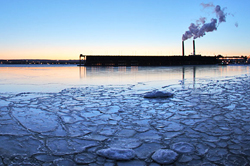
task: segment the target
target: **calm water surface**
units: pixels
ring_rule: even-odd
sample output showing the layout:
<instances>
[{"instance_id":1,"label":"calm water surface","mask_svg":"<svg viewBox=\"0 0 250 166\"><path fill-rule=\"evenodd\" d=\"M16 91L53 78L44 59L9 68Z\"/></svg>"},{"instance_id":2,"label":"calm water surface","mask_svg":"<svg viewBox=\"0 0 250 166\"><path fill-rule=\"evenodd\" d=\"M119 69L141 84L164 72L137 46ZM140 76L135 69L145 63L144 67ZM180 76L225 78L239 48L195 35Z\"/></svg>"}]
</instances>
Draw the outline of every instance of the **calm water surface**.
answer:
<instances>
[{"instance_id":1,"label":"calm water surface","mask_svg":"<svg viewBox=\"0 0 250 166\"><path fill-rule=\"evenodd\" d=\"M175 85L191 85L195 86L199 81L234 78L234 77L249 74L249 65L239 65L219 66L215 65L201 66L189 66L167 67L80 67L73 65L0 65L0 93L40 92L58 92L66 88L99 85L135 85L142 84L144 87L158 89L164 86Z\"/></svg>"}]
</instances>

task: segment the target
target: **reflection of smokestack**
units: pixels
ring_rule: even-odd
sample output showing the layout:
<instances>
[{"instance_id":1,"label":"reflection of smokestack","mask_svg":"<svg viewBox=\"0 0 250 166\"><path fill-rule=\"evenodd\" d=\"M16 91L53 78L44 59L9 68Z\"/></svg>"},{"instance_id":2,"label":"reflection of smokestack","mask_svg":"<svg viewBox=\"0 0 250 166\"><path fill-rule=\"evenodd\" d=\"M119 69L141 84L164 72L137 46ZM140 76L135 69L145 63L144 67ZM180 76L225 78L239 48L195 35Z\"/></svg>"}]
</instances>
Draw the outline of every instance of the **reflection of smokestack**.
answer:
<instances>
[{"instance_id":1,"label":"reflection of smokestack","mask_svg":"<svg viewBox=\"0 0 250 166\"><path fill-rule=\"evenodd\" d=\"M186 55L185 54L184 49L184 41L182 41L182 56Z\"/></svg>"},{"instance_id":2,"label":"reflection of smokestack","mask_svg":"<svg viewBox=\"0 0 250 166\"><path fill-rule=\"evenodd\" d=\"M193 55L195 55L195 40L193 40Z\"/></svg>"}]
</instances>

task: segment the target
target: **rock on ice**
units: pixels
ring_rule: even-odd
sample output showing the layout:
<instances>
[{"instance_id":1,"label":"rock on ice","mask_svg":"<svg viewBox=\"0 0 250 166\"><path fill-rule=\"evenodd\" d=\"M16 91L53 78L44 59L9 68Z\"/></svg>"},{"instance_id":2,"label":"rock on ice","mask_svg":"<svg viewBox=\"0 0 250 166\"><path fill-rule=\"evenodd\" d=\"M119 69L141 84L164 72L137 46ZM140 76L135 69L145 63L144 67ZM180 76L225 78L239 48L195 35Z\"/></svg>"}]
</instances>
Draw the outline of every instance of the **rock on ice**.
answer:
<instances>
[{"instance_id":1,"label":"rock on ice","mask_svg":"<svg viewBox=\"0 0 250 166\"><path fill-rule=\"evenodd\" d=\"M104 157L115 160L130 160L134 158L135 156L135 152L131 149L123 149L113 148L109 148L107 149L102 149L97 151L97 154Z\"/></svg>"},{"instance_id":2,"label":"rock on ice","mask_svg":"<svg viewBox=\"0 0 250 166\"><path fill-rule=\"evenodd\" d=\"M177 153L171 150L167 149L160 149L158 150L152 155L152 159L158 163L163 164L170 164L172 163L177 159L178 155Z\"/></svg>"}]
</instances>

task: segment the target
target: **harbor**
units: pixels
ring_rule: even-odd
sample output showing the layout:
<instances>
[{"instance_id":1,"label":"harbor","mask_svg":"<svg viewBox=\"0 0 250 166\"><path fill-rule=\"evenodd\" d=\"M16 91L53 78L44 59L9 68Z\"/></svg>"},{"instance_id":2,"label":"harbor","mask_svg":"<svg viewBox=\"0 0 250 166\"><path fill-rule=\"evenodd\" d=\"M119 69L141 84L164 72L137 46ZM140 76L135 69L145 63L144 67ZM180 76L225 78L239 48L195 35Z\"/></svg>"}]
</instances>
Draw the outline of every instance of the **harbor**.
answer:
<instances>
[{"instance_id":1,"label":"harbor","mask_svg":"<svg viewBox=\"0 0 250 166\"><path fill-rule=\"evenodd\" d=\"M173 66L194 65L203 65L226 64L246 64L248 59L246 56L223 57L222 55L214 56L204 56L197 54L196 55L195 40L193 40L193 53L190 55L185 55L185 45L183 40L182 43L182 55L160 55L162 56L156 55L86 55L80 54L79 57L79 66Z\"/></svg>"}]
</instances>

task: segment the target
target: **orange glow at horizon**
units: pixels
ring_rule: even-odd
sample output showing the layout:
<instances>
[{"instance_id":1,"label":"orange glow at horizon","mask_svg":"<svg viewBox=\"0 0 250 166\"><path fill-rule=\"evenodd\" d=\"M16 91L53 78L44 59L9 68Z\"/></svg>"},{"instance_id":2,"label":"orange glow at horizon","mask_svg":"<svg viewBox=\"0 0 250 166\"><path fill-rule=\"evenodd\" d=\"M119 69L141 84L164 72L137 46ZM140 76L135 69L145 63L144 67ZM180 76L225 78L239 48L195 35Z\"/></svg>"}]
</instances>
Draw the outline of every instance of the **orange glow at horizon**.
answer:
<instances>
[{"instance_id":1,"label":"orange glow at horizon","mask_svg":"<svg viewBox=\"0 0 250 166\"><path fill-rule=\"evenodd\" d=\"M134 47L128 46L113 46L115 47L109 45L105 46L100 46L92 47L82 46L84 47L78 46L46 47L43 49L36 47L32 48L10 49L6 49L0 50L0 59L7 59L5 60L12 59L52 59L57 60L62 59L60 60L78 59L80 54L87 55L146 55L144 56L151 55L155 55L159 56L164 55L182 55L181 43L178 47L164 46L155 47L145 46L137 46L139 47L133 46ZM196 50L197 54L200 54L206 56L214 56L220 54L224 56L242 56L240 55L248 56L248 53L241 53L233 52L229 55L227 51L215 53L217 51L212 52L209 48L203 48L199 49L199 46ZM189 55L192 54L192 48L189 42L185 46L185 55Z\"/></svg>"}]
</instances>

